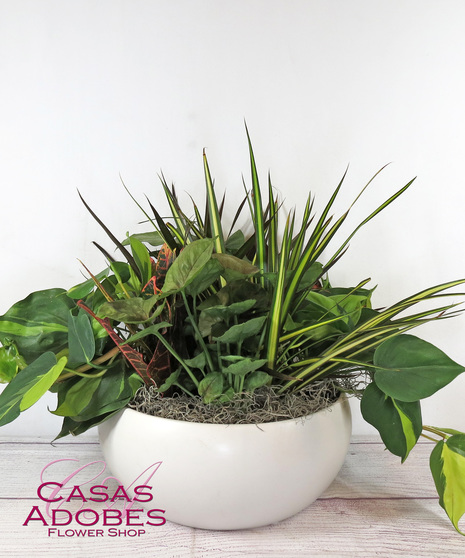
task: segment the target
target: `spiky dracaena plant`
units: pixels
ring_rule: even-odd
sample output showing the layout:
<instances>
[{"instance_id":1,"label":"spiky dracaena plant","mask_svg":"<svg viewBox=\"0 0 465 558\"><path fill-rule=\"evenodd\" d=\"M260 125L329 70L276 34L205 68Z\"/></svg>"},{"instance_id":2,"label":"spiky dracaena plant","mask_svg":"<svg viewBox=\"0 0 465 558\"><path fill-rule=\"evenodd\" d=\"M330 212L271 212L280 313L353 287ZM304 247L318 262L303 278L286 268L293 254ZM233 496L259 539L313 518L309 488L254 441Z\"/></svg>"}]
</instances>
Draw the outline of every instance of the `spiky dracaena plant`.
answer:
<instances>
[{"instance_id":1,"label":"spiky dracaena plant","mask_svg":"<svg viewBox=\"0 0 465 558\"><path fill-rule=\"evenodd\" d=\"M410 181L372 212L322 261L359 197L338 219L330 214L343 183L345 174L319 216L314 215L312 196L308 197L299 223L293 212L281 223L282 207L269 180L265 195L261 189L250 139L247 133L251 167L252 184L239 206L227 234L223 220L225 199L219 204L205 153L206 208L203 216L196 203L188 210L182 209L175 191L161 176L161 184L172 215L164 219L149 200L147 212L136 200L151 227L147 233L130 235L120 243L88 205L83 202L120 250L122 262L97 245L109 262L106 268L75 287L34 292L0 317L0 377L9 384L0 396L0 425L10 422L49 390L57 393L58 404L54 414L64 417L60 436L81 433L123 409L142 385L151 386L168 398L176 391L202 396L205 403L218 405L268 384L280 393L301 390L325 377L345 386L356 385L357 378L363 378L362 414L379 432L388 449L404 461L422 433L439 439L432 454L431 467L441 503L458 531L458 522L465 511L465 433L422 425L420 401L442 388L465 370L433 345L410 334L410 330L426 322L448 318L457 314L456 304L435 303L449 296L460 297L450 289L465 282L458 280L431 287L378 311L372 308L368 278L351 287L333 287L327 274L345 253L351 238L365 225L401 195L414 181ZM240 214L249 209L253 230L247 237L236 227ZM419 302L429 302L426 309L417 309Z\"/></svg>"}]
</instances>

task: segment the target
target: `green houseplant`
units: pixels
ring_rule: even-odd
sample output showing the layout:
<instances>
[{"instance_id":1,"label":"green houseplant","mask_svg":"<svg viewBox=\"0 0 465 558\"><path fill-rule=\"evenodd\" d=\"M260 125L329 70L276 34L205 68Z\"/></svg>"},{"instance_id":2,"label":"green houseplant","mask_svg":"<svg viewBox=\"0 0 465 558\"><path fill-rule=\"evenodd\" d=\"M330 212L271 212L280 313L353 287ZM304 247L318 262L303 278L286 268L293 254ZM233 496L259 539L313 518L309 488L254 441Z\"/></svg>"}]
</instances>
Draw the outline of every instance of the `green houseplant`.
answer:
<instances>
[{"instance_id":1,"label":"green houseplant","mask_svg":"<svg viewBox=\"0 0 465 558\"><path fill-rule=\"evenodd\" d=\"M193 400L201 399L205 410L238 405L248 395L270 389L276 398L292 393L310 395L314 386L327 399L336 400L342 392L360 396L363 417L377 428L387 448L404 461L422 434L436 441L430 465L441 503L456 529L465 509L465 433L423 425L419 401L437 392L465 370L436 347L411 334L410 330L424 323L456 315L456 303L436 302L457 293L450 290L463 283L465 279L448 282L416 293L382 310L371 307L372 290L365 279L350 287L332 286L328 273L346 251L353 235L410 187L412 180L367 216L323 261L351 209L335 219L330 213L342 185L344 176L319 216L313 214L313 199L309 195L300 222L291 212L283 222L283 210L270 182L264 192L260 187L252 146L248 137L252 177L250 191L246 191L227 232L224 223L225 200L218 202L205 153L206 210L202 212L194 201L189 210L181 209L175 190L161 177L162 186L172 214L170 219L164 219L150 201L147 212L138 204L147 219L148 232L117 240L84 200L86 207L107 232L122 256L121 261L98 245L109 265L82 283L67 290L56 288L32 293L0 316L0 378L9 384L0 395L0 426L13 420L49 390L57 394L58 404L53 413L64 418L59 436L77 435L117 414L145 392L154 394L168 406L182 394ZM240 215L249 210L253 230L248 234L235 227Z\"/></svg>"}]
</instances>

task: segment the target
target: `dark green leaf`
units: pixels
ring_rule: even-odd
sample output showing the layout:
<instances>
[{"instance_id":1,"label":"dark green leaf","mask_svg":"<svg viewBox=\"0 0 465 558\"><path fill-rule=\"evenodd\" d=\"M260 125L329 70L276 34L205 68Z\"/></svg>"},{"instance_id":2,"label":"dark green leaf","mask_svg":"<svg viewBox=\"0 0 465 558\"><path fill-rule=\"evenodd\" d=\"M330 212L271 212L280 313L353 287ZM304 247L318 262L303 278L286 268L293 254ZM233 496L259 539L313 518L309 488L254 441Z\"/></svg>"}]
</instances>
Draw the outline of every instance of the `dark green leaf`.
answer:
<instances>
[{"instance_id":1,"label":"dark green leaf","mask_svg":"<svg viewBox=\"0 0 465 558\"><path fill-rule=\"evenodd\" d=\"M163 393L166 391L176 383L179 377L182 368L178 368L175 372L171 373L170 375L158 389L159 393Z\"/></svg>"},{"instance_id":2,"label":"dark green leaf","mask_svg":"<svg viewBox=\"0 0 465 558\"><path fill-rule=\"evenodd\" d=\"M206 364L206 356L204 352L201 352L194 357L190 359L185 359L184 362L191 368L197 368L202 370L205 368Z\"/></svg>"},{"instance_id":3,"label":"dark green leaf","mask_svg":"<svg viewBox=\"0 0 465 558\"><path fill-rule=\"evenodd\" d=\"M241 324L238 324L231 327L222 335L213 339L224 343L238 343L243 341L260 333L266 319L266 316L253 318Z\"/></svg>"},{"instance_id":4,"label":"dark green leaf","mask_svg":"<svg viewBox=\"0 0 465 558\"><path fill-rule=\"evenodd\" d=\"M20 412L25 410L31 406L45 394L61 373L67 361L66 357L61 358L58 362L54 354L50 352L46 352L16 375L6 387L0 395L0 427L10 422L19 416Z\"/></svg>"},{"instance_id":5,"label":"dark green leaf","mask_svg":"<svg viewBox=\"0 0 465 558\"><path fill-rule=\"evenodd\" d=\"M186 288L201 271L210 259L213 251L213 239L201 239L188 244L174 261L167 272L163 289L163 293L177 292Z\"/></svg>"},{"instance_id":6,"label":"dark green leaf","mask_svg":"<svg viewBox=\"0 0 465 558\"><path fill-rule=\"evenodd\" d=\"M64 289L56 288L32 293L27 297L13 305L0 319L0 342L7 344L11 339L16 345L19 352L29 365L44 352L51 351L57 354L63 349L67 347L68 339L68 313L71 308L75 308L75 304L66 294Z\"/></svg>"},{"instance_id":7,"label":"dark green leaf","mask_svg":"<svg viewBox=\"0 0 465 558\"><path fill-rule=\"evenodd\" d=\"M234 303L252 299L256 301L254 309L268 311L270 303L270 296L268 292L257 284L245 279L239 279L228 283L214 295L199 305L197 306L201 310L218 305L228 306Z\"/></svg>"},{"instance_id":8,"label":"dark green leaf","mask_svg":"<svg viewBox=\"0 0 465 558\"><path fill-rule=\"evenodd\" d=\"M150 310L159 300L159 296L155 295L147 299L138 297L103 303L99 309L99 313L100 317L106 317L121 322L129 324L134 324L143 323L155 318L162 312L163 305L160 305L152 315Z\"/></svg>"},{"instance_id":9,"label":"dark green leaf","mask_svg":"<svg viewBox=\"0 0 465 558\"><path fill-rule=\"evenodd\" d=\"M204 403L209 403L218 398L222 393L224 380L223 375L219 372L211 372L200 381L198 388L198 393L203 399Z\"/></svg>"},{"instance_id":10,"label":"dark green leaf","mask_svg":"<svg viewBox=\"0 0 465 558\"><path fill-rule=\"evenodd\" d=\"M95 352L95 340L93 331L89 316L86 312L80 309L76 317L71 311L69 312L68 327L69 350L68 361L68 365L73 368L80 364L88 363L94 358Z\"/></svg>"},{"instance_id":11,"label":"dark green leaf","mask_svg":"<svg viewBox=\"0 0 465 558\"><path fill-rule=\"evenodd\" d=\"M383 392L400 401L415 401L428 397L445 386L465 370L462 366L451 360L448 356L435 346L414 336L404 334L385 340L376 350L374 356L374 365L381 368L375 372L375 382Z\"/></svg>"},{"instance_id":12,"label":"dark green leaf","mask_svg":"<svg viewBox=\"0 0 465 558\"><path fill-rule=\"evenodd\" d=\"M382 392L374 382L365 389L361 403L361 410L364 419L378 430L384 443L389 451L405 460L411 450L415 445L422 431L422 424L421 411L419 402L407 402L396 401Z\"/></svg>"},{"instance_id":13,"label":"dark green leaf","mask_svg":"<svg viewBox=\"0 0 465 558\"><path fill-rule=\"evenodd\" d=\"M122 404L120 408L99 416L94 417L90 419L83 421L78 421L74 420L70 417L64 417L60 433L56 436L55 441L69 435L77 436L85 432L91 428L100 424L108 419L112 416L119 412L126 404Z\"/></svg>"},{"instance_id":14,"label":"dark green leaf","mask_svg":"<svg viewBox=\"0 0 465 558\"><path fill-rule=\"evenodd\" d=\"M308 289L315 285L316 281L320 278L323 272L322 270L323 266L318 262L314 262L310 267L304 274L298 286L297 291L298 292L305 289Z\"/></svg>"},{"instance_id":15,"label":"dark green leaf","mask_svg":"<svg viewBox=\"0 0 465 558\"><path fill-rule=\"evenodd\" d=\"M221 394L221 396L216 400L220 403L227 403L233 399L235 395L235 392L233 388L228 388L225 392Z\"/></svg>"},{"instance_id":16,"label":"dark green leaf","mask_svg":"<svg viewBox=\"0 0 465 558\"><path fill-rule=\"evenodd\" d=\"M205 266L201 270L186 287L186 293L191 296L197 296L202 293L212 285L220 276L223 268L219 262L213 259L206 262Z\"/></svg>"},{"instance_id":17,"label":"dark green leaf","mask_svg":"<svg viewBox=\"0 0 465 558\"><path fill-rule=\"evenodd\" d=\"M130 376L126 367L124 360L120 358L119 365L108 370L102 377L91 397L89 403L79 414L79 416L73 416L74 420L85 421L123 407L128 403L133 396L134 392L134 387L129 380Z\"/></svg>"},{"instance_id":18,"label":"dark green leaf","mask_svg":"<svg viewBox=\"0 0 465 558\"><path fill-rule=\"evenodd\" d=\"M245 239L243 232L241 230L237 230L230 236L228 238L225 242L225 249L229 252L233 253L243 246ZM244 198L243 203L246 201Z\"/></svg>"},{"instance_id":19,"label":"dark green leaf","mask_svg":"<svg viewBox=\"0 0 465 558\"><path fill-rule=\"evenodd\" d=\"M133 343L149 335L156 335L161 329L170 328L172 324L165 322L159 322L148 327L147 327L126 339L125 344Z\"/></svg>"},{"instance_id":20,"label":"dark green leaf","mask_svg":"<svg viewBox=\"0 0 465 558\"><path fill-rule=\"evenodd\" d=\"M251 309L255 305L256 301L254 300L247 300L229 304L228 306L218 305L206 308L200 312L199 319L199 328L201 333L204 337L210 335L212 331L212 326L217 323L223 321L228 324L230 320L233 316L237 316Z\"/></svg>"},{"instance_id":21,"label":"dark green leaf","mask_svg":"<svg viewBox=\"0 0 465 558\"><path fill-rule=\"evenodd\" d=\"M152 276L152 263L150 255L146 247L137 238L133 237L130 239L130 243L133 256L140 273L140 278L142 286L144 286L148 283Z\"/></svg>"},{"instance_id":22,"label":"dark green leaf","mask_svg":"<svg viewBox=\"0 0 465 558\"><path fill-rule=\"evenodd\" d=\"M251 392L258 388L262 387L271 383L272 377L268 374L262 371L258 370L253 372L245 378L244 388L246 392Z\"/></svg>"},{"instance_id":23,"label":"dark green leaf","mask_svg":"<svg viewBox=\"0 0 465 558\"><path fill-rule=\"evenodd\" d=\"M241 357L238 361L224 368L223 371L226 374L231 374L239 376L243 376L258 369L264 365L268 361L265 359L254 359Z\"/></svg>"},{"instance_id":24,"label":"dark green leaf","mask_svg":"<svg viewBox=\"0 0 465 558\"><path fill-rule=\"evenodd\" d=\"M78 378L69 380L60 385L58 391L58 405L56 410L50 412L58 416L78 416L89 404L94 393L102 380L102 375L95 378Z\"/></svg>"}]
</instances>

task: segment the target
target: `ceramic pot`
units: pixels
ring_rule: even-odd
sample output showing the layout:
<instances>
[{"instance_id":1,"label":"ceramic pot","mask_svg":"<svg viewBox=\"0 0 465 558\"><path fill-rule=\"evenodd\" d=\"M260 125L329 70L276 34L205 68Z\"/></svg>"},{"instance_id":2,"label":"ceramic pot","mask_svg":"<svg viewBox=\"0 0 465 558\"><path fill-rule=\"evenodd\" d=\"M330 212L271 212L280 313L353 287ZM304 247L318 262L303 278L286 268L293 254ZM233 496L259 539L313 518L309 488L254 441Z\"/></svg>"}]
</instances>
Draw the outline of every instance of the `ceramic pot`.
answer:
<instances>
[{"instance_id":1,"label":"ceramic pot","mask_svg":"<svg viewBox=\"0 0 465 558\"><path fill-rule=\"evenodd\" d=\"M127 408L99 426L99 436L105 460L112 473L132 495L131 485L144 484L152 486L153 500L144 507L166 510L164 516L167 520L190 527L227 530L259 527L283 520L303 510L322 494L337 476L347 453L351 432L351 416L348 401L343 396L329 408L303 418L260 424L221 425L185 422L150 416Z\"/></svg>"}]
</instances>

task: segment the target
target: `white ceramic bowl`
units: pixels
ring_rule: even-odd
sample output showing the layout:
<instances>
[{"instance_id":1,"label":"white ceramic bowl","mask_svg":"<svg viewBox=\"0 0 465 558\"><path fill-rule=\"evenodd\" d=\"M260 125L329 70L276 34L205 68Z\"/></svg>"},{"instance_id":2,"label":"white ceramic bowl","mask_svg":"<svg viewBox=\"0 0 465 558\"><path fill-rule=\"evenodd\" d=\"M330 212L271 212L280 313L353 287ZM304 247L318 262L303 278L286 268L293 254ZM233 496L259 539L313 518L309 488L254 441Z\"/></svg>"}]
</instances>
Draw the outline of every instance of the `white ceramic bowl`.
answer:
<instances>
[{"instance_id":1,"label":"white ceramic bowl","mask_svg":"<svg viewBox=\"0 0 465 558\"><path fill-rule=\"evenodd\" d=\"M277 522L294 515L308 506L321 495L337 476L347 453L351 432L351 416L348 401L343 397L329 408L304 418L254 425L219 425L184 422L145 415L127 408L99 426L99 435L105 460L114 476L131 492L130 485L149 484L152 488L153 500L145 505L149 509L157 508L164 510L166 519L187 526L208 529L240 529L258 527ZM155 472L149 482L145 482L148 473L140 476L147 469Z\"/></svg>"}]
</instances>

